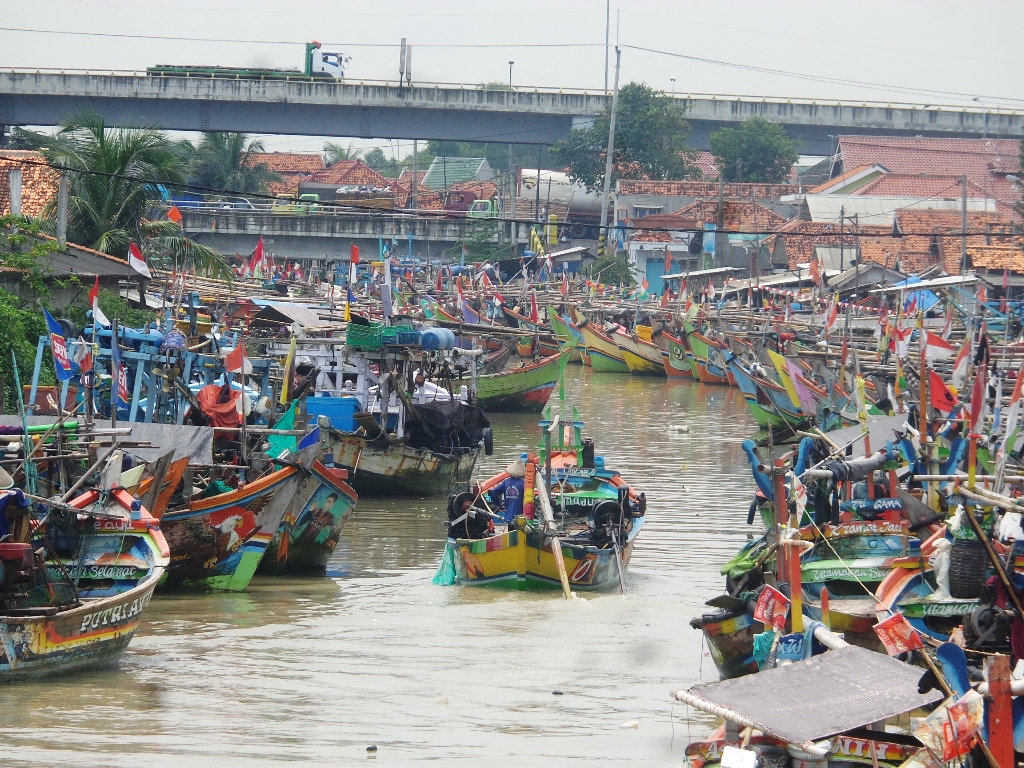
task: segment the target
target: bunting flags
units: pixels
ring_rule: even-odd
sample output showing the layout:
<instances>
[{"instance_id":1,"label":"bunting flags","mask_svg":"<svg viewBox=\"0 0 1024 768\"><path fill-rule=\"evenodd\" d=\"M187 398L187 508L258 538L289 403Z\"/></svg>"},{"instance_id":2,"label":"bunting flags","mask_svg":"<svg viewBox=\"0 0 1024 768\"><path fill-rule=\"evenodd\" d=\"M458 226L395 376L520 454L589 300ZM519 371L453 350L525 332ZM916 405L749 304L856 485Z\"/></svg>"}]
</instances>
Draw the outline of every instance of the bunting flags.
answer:
<instances>
[{"instance_id":1,"label":"bunting flags","mask_svg":"<svg viewBox=\"0 0 1024 768\"><path fill-rule=\"evenodd\" d=\"M128 261L130 266L138 273L144 277L152 279L152 274L140 250L134 243L129 243L129 254Z\"/></svg>"},{"instance_id":2,"label":"bunting flags","mask_svg":"<svg viewBox=\"0 0 1024 768\"><path fill-rule=\"evenodd\" d=\"M922 329L920 341L924 351L926 361L931 364L935 362L948 359L954 355L954 347L940 336Z\"/></svg>"},{"instance_id":3,"label":"bunting flags","mask_svg":"<svg viewBox=\"0 0 1024 768\"><path fill-rule=\"evenodd\" d=\"M58 381L67 381L73 376L72 367L65 338L61 327L45 308L43 308L44 317L50 337L51 349L56 374Z\"/></svg>"},{"instance_id":4,"label":"bunting flags","mask_svg":"<svg viewBox=\"0 0 1024 768\"><path fill-rule=\"evenodd\" d=\"M89 294L90 303L93 315L94 327L97 325L105 328L110 326L110 322L98 306L99 288L99 275L95 277L94 285Z\"/></svg>"}]
</instances>

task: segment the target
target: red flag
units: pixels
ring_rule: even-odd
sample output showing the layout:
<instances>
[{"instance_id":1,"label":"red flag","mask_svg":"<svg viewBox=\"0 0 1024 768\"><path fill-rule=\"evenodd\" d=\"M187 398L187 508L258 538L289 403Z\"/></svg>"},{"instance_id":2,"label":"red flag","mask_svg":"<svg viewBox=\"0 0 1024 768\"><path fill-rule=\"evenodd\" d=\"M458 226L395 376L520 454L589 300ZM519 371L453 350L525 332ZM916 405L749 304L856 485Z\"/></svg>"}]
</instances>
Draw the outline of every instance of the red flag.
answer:
<instances>
[{"instance_id":1,"label":"red flag","mask_svg":"<svg viewBox=\"0 0 1024 768\"><path fill-rule=\"evenodd\" d=\"M178 224L180 224L182 220L182 215L180 211L176 205L172 205L166 214L166 218Z\"/></svg>"},{"instance_id":2,"label":"red flag","mask_svg":"<svg viewBox=\"0 0 1024 768\"><path fill-rule=\"evenodd\" d=\"M350 262L353 264L358 264L360 260L360 254L359 247L354 243L352 243L350 249ZM262 243L262 237L261 240Z\"/></svg>"},{"instance_id":3,"label":"red flag","mask_svg":"<svg viewBox=\"0 0 1024 768\"><path fill-rule=\"evenodd\" d=\"M231 352L224 358L225 370L231 373L238 372L244 372L245 362L245 351L244 344L239 342Z\"/></svg>"},{"instance_id":4,"label":"red flag","mask_svg":"<svg viewBox=\"0 0 1024 768\"><path fill-rule=\"evenodd\" d=\"M442 283L442 270L439 266L437 273L435 287L435 291L439 293L443 290Z\"/></svg>"},{"instance_id":5,"label":"red flag","mask_svg":"<svg viewBox=\"0 0 1024 768\"><path fill-rule=\"evenodd\" d=\"M250 275L255 274L257 269L264 259L264 245L262 236L260 236L256 245L251 253L248 266L248 271Z\"/></svg>"},{"instance_id":6,"label":"red flag","mask_svg":"<svg viewBox=\"0 0 1024 768\"><path fill-rule=\"evenodd\" d=\"M152 278L152 275L140 250L134 243L129 243L129 256L128 261L130 266L138 273L147 278Z\"/></svg>"},{"instance_id":7,"label":"red flag","mask_svg":"<svg viewBox=\"0 0 1024 768\"><path fill-rule=\"evenodd\" d=\"M820 287L822 284L820 266L816 257L812 257L809 270L811 279L814 284Z\"/></svg>"},{"instance_id":8,"label":"red flag","mask_svg":"<svg viewBox=\"0 0 1024 768\"><path fill-rule=\"evenodd\" d=\"M661 299L660 305L663 309L668 306L669 292L667 287L662 294Z\"/></svg>"},{"instance_id":9,"label":"red flag","mask_svg":"<svg viewBox=\"0 0 1024 768\"><path fill-rule=\"evenodd\" d=\"M978 368L976 371L971 393L970 416L970 431L976 433L983 425L983 417L985 402L985 391L987 387L987 368Z\"/></svg>"},{"instance_id":10,"label":"red flag","mask_svg":"<svg viewBox=\"0 0 1024 768\"><path fill-rule=\"evenodd\" d=\"M492 283L486 271L482 273L481 282L482 286L487 287L491 287Z\"/></svg>"},{"instance_id":11,"label":"red flag","mask_svg":"<svg viewBox=\"0 0 1024 768\"><path fill-rule=\"evenodd\" d=\"M828 335L837 322L838 314L838 296L835 296L829 306L825 322L825 334Z\"/></svg>"},{"instance_id":12,"label":"red flag","mask_svg":"<svg viewBox=\"0 0 1024 768\"><path fill-rule=\"evenodd\" d=\"M531 295L531 315L530 315L532 323L537 323L539 320L539 313L536 298L536 293L534 289Z\"/></svg>"},{"instance_id":13,"label":"red flag","mask_svg":"<svg viewBox=\"0 0 1024 768\"><path fill-rule=\"evenodd\" d=\"M987 289L985 285L981 284L978 289L977 294L977 301L982 304L987 303Z\"/></svg>"},{"instance_id":14,"label":"red flag","mask_svg":"<svg viewBox=\"0 0 1024 768\"><path fill-rule=\"evenodd\" d=\"M664 274L670 274L671 270L672 262L672 256L667 246L666 245L665 251L664 270Z\"/></svg>"},{"instance_id":15,"label":"red flag","mask_svg":"<svg viewBox=\"0 0 1024 768\"><path fill-rule=\"evenodd\" d=\"M954 410L958 404L958 400L939 374L932 370L929 370L929 391L931 404L935 409L944 413L948 414Z\"/></svg>"},{"instance_id":16,"label":"red flag","mask_svg":"<svg viewBox=\"0 0 1024 768\"><path fill-rule=\"evenodd\" d=\"M567 296L569 292L568 272L563 271L561 287L560 291L562 296Z\"/></svg>"}]
</instances>

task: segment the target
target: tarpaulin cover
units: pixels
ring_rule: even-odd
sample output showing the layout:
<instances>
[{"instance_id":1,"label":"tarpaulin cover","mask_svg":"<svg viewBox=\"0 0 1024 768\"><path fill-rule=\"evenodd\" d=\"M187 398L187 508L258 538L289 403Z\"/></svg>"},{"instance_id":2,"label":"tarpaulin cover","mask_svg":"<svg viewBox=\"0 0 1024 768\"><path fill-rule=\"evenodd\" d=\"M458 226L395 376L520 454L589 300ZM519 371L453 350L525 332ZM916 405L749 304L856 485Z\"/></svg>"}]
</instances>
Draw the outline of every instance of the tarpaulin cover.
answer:
<instances>
[{"instance_id":1,"label":"tarpaulin cover","mask_svg":"<svg viewBox=\"0 0 1024 768\"><path fill-rule=\"evenodd\" d=\"M188 456L191 464L213 464L212 450L213 432L212 427L199 427L183 425L118 421L118 428L131 428L131 434L119 438L131 442L150 442L152 447L126 446L125 451L146 461L154 461L169 450L174 450L173 460ZM57 418L52 416L27 417L29 425L53 424ZM16 427L21 427L20 417L12 415L0 416L0 425ZM94 423L95 429L111 429L110 420L95 419ZM103 441L109 441L110 437L103 437ZM80 423L85 421L80 417Z\"/></svg>"},{"instance_id":2,"label":"tarpaulin cover","mask_svg":"<svg viewBox=\"0 0 1024 768\"><path fill-rule=\"evenodd\" d=\"M756 723L766 733L795 744L817 741L940 701L944 695L934 690L922 695L918 693L918 682L924 671L887 656L854 646L849 646L788 665L733 679L691 687L688 692L711 703L728 709Z\"/></svg>"},{"instance_id":3,"label":"tarpaulin cover","mask_svg":"<svg viewBox=\"0 0 1024 768\"><path fill-rule=\"evenodd\" d=\"M242 393L238 390L234 390L227 385L209 384L200 389L196 397L204 415L211 426L237 428L241 423L241 417L236 402L240 398Z\"/></svg>"},{"instance_id":4,"label":"tarpaulin cover","mask_svg":"<svg viewBox=\"0 0 1024 768\"><path fill-rule=\"evenodd\" d=\"M889 416L868 416L868 432L871 448L873 453L885 448L887 441L897 443L895 431L906 432L907 414ZM841 446L845 446L848 442L856 440L851 447L852 453L848 458L859 458L865 455L864 442L861 437L862 427L859 424L829 432L828 436L832 441Z\"/></svg>"},{"instance_id":5,"label":"tarpaulin cover","mask_svg":"<svg viewBox=\"0 0 1024 768\"><path fill-rule=\"evenodd\" d=\"M468 406L456 400L415 405L415 419L409 420L407 444L415 448L425 448L441 453L447 453L457 449L466 449L478 447L482 438L482 430L490 424L481 408L473 406Z\"/></svg>"}]
</instances>

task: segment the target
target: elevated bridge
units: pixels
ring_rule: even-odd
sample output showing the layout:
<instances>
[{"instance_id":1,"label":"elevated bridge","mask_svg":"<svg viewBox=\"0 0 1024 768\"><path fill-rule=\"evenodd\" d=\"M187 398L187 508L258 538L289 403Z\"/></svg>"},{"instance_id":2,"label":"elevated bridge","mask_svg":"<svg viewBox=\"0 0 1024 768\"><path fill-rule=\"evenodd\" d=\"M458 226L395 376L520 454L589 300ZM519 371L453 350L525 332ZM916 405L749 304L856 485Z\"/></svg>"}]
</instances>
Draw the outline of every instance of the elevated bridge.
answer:
<instances>
[{"instance_id":1,"label":"elevated bridge","mask_svg":"<svg viewBox=\"0 0 1024 768\"><path fill-rule=\"evenodd\" d=\"M88 111L102 114L110 125L151 125L167 129L372 138L456 140L549 145L565 137L571 128L584 126L605 110L610 97L602 91L524 87L509 89L450 83L419 83L406 87L387 81L320 81L300 77L278 80L234 79L166 75L152 76L138 72L61 71L0 69L0 125L55 125L76 114ZM686 106L694 146L706 148L710 132L756 115L785 126L790 135L801 140L803 153L824 154L833 150L835 135L843 133L977 137L1018 137L1024 135L1024 112L980 107L839 101L678 93L675 97Z\"/></svg>"}]
</instances>

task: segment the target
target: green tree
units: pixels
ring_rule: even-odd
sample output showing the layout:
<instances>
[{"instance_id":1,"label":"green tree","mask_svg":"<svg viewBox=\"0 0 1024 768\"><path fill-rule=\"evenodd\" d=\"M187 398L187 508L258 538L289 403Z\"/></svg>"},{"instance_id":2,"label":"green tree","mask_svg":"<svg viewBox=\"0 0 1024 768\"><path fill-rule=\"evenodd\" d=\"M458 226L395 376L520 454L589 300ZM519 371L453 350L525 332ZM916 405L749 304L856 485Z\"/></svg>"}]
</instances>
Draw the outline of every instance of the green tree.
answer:
<instances>
[{"instance_id":1,"label":"green tree","mask_svg":"<svg viewBox=\"0 0 1024 768\"><path fill-rule=\"evenodd\" d=\"M353 160L358 159L359 155L358 151L354 147L354 143L350 143L347 148L338 143L327 141L324 145L324 156L325 164L329 166L341 161Z\"/></svg>"},{"instance_id":2,"label":"green tree","mask_svg":"<svg viewBox=\"0 0 1024 768\"><path fill-rule=\"evenodd\" d=\"M693 152L685 146L691 131L684 117L684 109L668 96L641 83L630 82L620 89L617 110L613 165L613 179L683 179L700 177L699 169L692 164ZM568 166L571 178L593 190L602 188L611 110L610 104L605 113L597 117L592 127L570 131L569 137L553 146L550 153L558 164Z\"/></svg>"},{"instance_id":3,"label":"green tree","mask_svg":"<svg viewBox=\"0 0 1024 768\"><path fill-rule=\"evenodd\" d=\"M99 115L84 115L64 123L56 135L47 140L43 152L49 163L69 170L70 188L68 207L68 240L115 256L126 257L130 242L140 246L146 254L182 267L188 266L214 276L231 277L230 269L219 253L184 236L179 225L167 220L152 221L147 217L161 198L160 185L180 186L183 180L180 157L174 143L162 131L146 128L109 129ZM52 222L56 215L56 200L48 205L44 215Z\"/></svg>"},{"instance_id":4,"label":"green tree","mask_svg":"<svg viewBox=\"0 0 1024 768\"><path fill-rule=\"evenodd\" d=\"M797 142L789 138L782 126L771 123L759 117L751 117L738 128L724 128L711 133L710 146L724 181L733 182L776 183L784 182L789 176L792 166L798 159Z\"/></svg>"},{"instance_id":5,"label":"green tree","mask_svg":"<svg viewBox=\"0 0 1024 768\"><path fill-rule=\"evenodd\" d=\"M362 159L371 168L385 175L389 175L396 178L400 172L397 161L387 157L381 148L377 147L367 152Z\"/></svg>"},{"instance_id":6,"label":"green tree","mask_svg":"<svg viewBox=\"0 0 1024 768\"><path fill-rule=\"evenodd\" d=\"M206 132L194 151L189 166L190 176L197 185L211 189L242 193L267 193L267 183L280 181L281 177L261 161L261 155L265 153L265 147L260 140L250 139L247 134L234 132ZM181 147L170 148L180 160Z\"/></svg>"}]
</instances>

